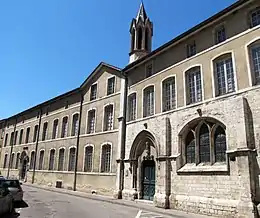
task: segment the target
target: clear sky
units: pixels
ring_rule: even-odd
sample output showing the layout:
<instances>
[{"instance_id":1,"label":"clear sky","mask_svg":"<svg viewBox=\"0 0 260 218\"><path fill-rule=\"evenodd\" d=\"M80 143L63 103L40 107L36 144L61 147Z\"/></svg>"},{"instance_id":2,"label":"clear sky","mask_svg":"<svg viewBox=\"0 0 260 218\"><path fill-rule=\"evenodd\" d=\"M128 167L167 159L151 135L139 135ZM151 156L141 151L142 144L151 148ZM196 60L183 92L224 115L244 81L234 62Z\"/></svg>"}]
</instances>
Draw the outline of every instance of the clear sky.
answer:
<instances>
[{"instance_id":1,"label":"clear sky","mask_svg":"<svg viewBox=\"0 0 260 218\"><path fill-rule=\"evenodd\" d=\"M128 55L130 47L130 40L129 29L132 18L136 16L141 0L22 0L0 1L0 80L1 84L0 99L0 119L6 118L56 96L78 87L101 61L123 68L128 62ZM154 24L153 50L207 18L235 2L235 0L144 0L145 7L148 15Z\"/></svg>"}]
</instances>

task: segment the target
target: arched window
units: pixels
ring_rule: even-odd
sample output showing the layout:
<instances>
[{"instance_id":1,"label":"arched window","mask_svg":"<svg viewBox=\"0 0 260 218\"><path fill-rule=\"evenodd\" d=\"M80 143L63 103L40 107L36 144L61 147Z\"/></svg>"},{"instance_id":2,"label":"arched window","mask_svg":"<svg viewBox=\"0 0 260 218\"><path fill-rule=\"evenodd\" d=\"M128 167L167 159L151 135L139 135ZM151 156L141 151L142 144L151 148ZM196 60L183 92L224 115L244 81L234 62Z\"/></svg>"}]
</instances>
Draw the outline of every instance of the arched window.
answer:
<instances>
[{"instance_id":1,"label":"arched window","mask_svg":"<svg viewBox=\"0 0 260 218\"><path fill-rule=\"evenodd\" d=\"M131 121L136 119L136 93L132 93L132 94L128 96L128 108L127 106L128 112L128 121Z\"/></svg>"},{"instance_id":2,"label":"arched window","mask_svg":"<svg viewBox=\"0 0 260 218\"><path fill-rule=\"evenodd\" d=\"M7 168L7 164L8 154L5 154L4 159L3 168Z\"/></svg>"},{"instance_id":3,"label":"arched window","mask_svg":"<svg viewBox=\"0 0 260 218\"><path fill-rule=\"evenodd\" d=\"M41 150L40 153L39 157L39 161L38 170L43 170L44 155L44 150Z\"/></svg>"},{"instance_id":4,"label":"arched window","mask_svg":"<svg viewBox=\"0 0 260 218\"><path fill-rule=\"evenodd\" d=\"M163 81L162 85L163 87L163 94L162 98L163 106L163 112L175 109L176 107L176 101L175 84L175 77L170 77Z\"/></svg>"},{"instance_id":5,"label":"arched window","mask_svg":"<svg viewBox=\"0 0 260 218\"><path fill-rule=\"evenodd\" d=\"M53 124L52 139L56 139L58 136L58 119L55 119L53 123Z\"/></svg>"},{"instance_id":6,"label":"arched window","mask_svg":"<svg viewBox=\"0 0 260 218\"><path fill-rule=\"evenodd\" d=\"M30 127L28 127L26 131L26 134L25 143L28 143L29 142L30 132Z\"/></svg>"},{"instance_id":7,"label":"arched window","mask_svg":"<svg viewBox=\"0 0 260 218\"><path fill-rule=\"evenodd\" d=\"M49 164L49 170L54 170L55 156L55 149L51 149L50 151Z\"/></svg>"},{"instance_id":8,"label":"arched window","mask_svg":"<svg viewBox=\"0 0 260 218\"><path fill-rule=\"evenodd\" d=\"M34 130L33 142L36 142L38 130L38 125L35 125Z\"/></svg>"},{"instance_id":9,"label":"arched window","mask_svg":"<svg viewBox=\"0 0 260 218\"><path fill-rule=\"evenodd\" d=\"M186 162L189 163L195 163L195 139L194 135L192 131L190 131L187 136L186 139Z\"/></svg>"},{"instance_id":10,"label":"arched window","mask_svg":"<svg viewBox=\"0 0 260 218\"><path fill-rule=\"evenodd\" d=\"M93 152L93 148L92 146L88 146L86 147L85 148L85 153L84 168L84 172L91 172L92 170L92 166Z\"/></svg>"},{"instance_id":11,"label":"arched window","mask_svg":"<svg viewBox=\"0 0 260 218\"><path fill-rule=\"evenodd\" d=\"M14 145L18 144L17 143L17 141L18 131L15 131L14 140Z\"/></svg>"},{"instance_id":12,"label":"arched window","mask_svg":"<svg viewBox=\"0 0 260 218\"><path fill-rule=\"evenodd\" d=\"M96 116L95 109L91 109L93 110L88 111L88 120L87 133L90 134L95 132L95 122Z\"/></svg>"},{"instance_id":13,"label":"arched window","mask_svg":"<svg viewBox=\"0 0 260 218\"><path fill-rule=\"evenodd\" d=\"M61 138L67 137L68 127L68 117L64 117L62 121L62 125Z\"/></svg>"},{"instance_id":14,"label":"arched window","mask_svg":"<svg viewBox=\"0 0 260 218\"><path fill-rule=\"evenodd\" d=\"M201 72L200 67L194 67L185 72L186 84L186 105L202 101L202 89Z\"/></svg>"},{"instance_id":15,"label":"arched window","mask_svg":"<svg viewBox=\"0 0 260 218\"><path fill-rule=\"evenodd\" d=\"M31 152L30 165L30 166L31 171L34 167L35 157L35 151L33 151Z\"/></svg>"},{"instance_id":16,"label":"arched window","mask_svg":"<svg viewBox=\"0 0 260 218\"><path fill-rule=\"evenodd\" d=\"M113 129L113 105L109 105L105 107L104 112L104 125L103 129L104 131L108 131Z\"/></svg>"},{"instance_id":17,"label":"arched window","mask_svg":"<svg viewBox=\"0 0 260 218\"><path fill-rule=\"evenodd\" d=\"M23 129L21 129L20 132L19 140L19 144L22 144L23 138Z\"/></svg>"},{"instance_id":18,"label":"arched window","mask_svg":"<svg viewBox=\"0 0 260 218\"><path fill-rule=\"evenodd\" d=\"M260 83L260 39L252 43L248 46L248 50L250 63L251 76L252 80L252 85L259 85Z\"/></svg>"},{"instance_id":19,"label":"arched window","mask_svg":"<svg viewBox=\"0 0 260 218\"><path fill-rule=\"evenodd\" d=\"M8 142L8 132L5 136L4 147L6 147Z\"/></svg>"},{"instance_id":20,"label":"arched window","mask_svg":"<svg viewBox=\"0 0 260 218\"><path fill-rule=\"evenodd\" d=\"M110 168L111 156L111 146L110 144L106 144L102 146L101 162L101 172L110 172Z\"/></svg>"},{"instance_id":21,"label":"arched window","mask_svg":"<svg viewBox=\"0 0 260 218\"><path fill-rule=\"evenodd\" d=\"M42 141L45 141L47 138L48 124L48 122L45 122L43 126L42 139Z\"/></svg>"},{"instance_id":22,"label":"arched window","mask_svg":"<svg viewBox=\"0 0 260 218\"><path fill-rule=\"evenodd\" d=\"M12 153L10 163L10 168L13 169L14 167L14 163L15 153Z\"/></svg>"},{"instance_id":23,"label":"arched window","mask_svg":"<svg viewBox=\"0 0 260 218\"><path fill-rule=\"evenodd\" d=\"M213 61L214 65L214 69L215 89L215 94L216 96L220 96L225 94L230 93L235 91L235 80L234 75L233 62L231 53L227 53L229 54L225 54L217 58Z\"/></svg>"},{"instance_id":24,"label":"arched window","mask_svg":"<svg viewBox=\"0 0 260 218\"><path fill-rule=\"evenodd\" d=\"M224 129L221 127L219 125L215 132L214 140L215 144L215 161L218 162L225 162L226 160L226 137Z\"/></svg>"},{"instance_id":25,"label":"arched window","mask_svg":"<svg viewBox=\"0 0 260 218\"><path fill-rule=\"evenodd\" d=\"M70 148L69 156L69 160L68 171L74 171L75 169L76 154L76 148L72 147L74 148Z\"/></svg>"},{"instance_id":26,"label":"arched window","mask_svg":"<svg viewBox=\"0 0 260 218\"><path fill-rule=\"evenodd\" d=\"M58 171L63 171L64 169L64 164L65 150L66 149L63 148L59 149L59 156L58 167Z\"/></svg>"},{"instance_id":27,"label":"arched window","mask_svg":"<svg viewBox=\"0 0 260 218\"><path fill-rule=\"evenodd\" d=\"M154 115L154 86L150 86L146 88L143 91L143 117L147 117L153 115Z\"/></svg>"},{"instance_id":28,"label":"arched window","mask_svg":"<svg viewBox=\"0 0 260 218\"><path fill-rule=\"evenodd\" d=\"M79 124L79 114L78 113L73 115L72 125L71 136L76 136L78 134Z\"/></svg>"},{"instance_id":29,"label":"arched window","mask_svg":"<svg viewBox=\"0 0 260 218\"><path fill-rule=\"evenodd\" d=\"M186 163L209 163L213 164L216 162L226 162L226 152L227 148L226 141L226 135L225 130L222 124L216 120L212 118L205 118L202 120L198 119L190 122L187 126L183 128L184 133L180 133L181 136L186 132L188 127L189 131L188 133L182 140L182 136L181 138L183 144L184 142L185 150Z\"/></svg>"},{"instance_id":30,"label":"arched window","mask_svg":"<svg viewBox=\"0 0 260 218\"><path fill-rule=\"evenodd\" d=\"M142 41L143 35L142 31L143 31L141 27L139 27L137 31L138 40L137 43L137 49L142 49Z\"/></svg>"},{"instance_id":31,"label":"arched window","mask_svg":"<svg viewBox=\"0 0 260 218\"><path fill-rule=\"evenodd\" d=\"M12 146L14 141L14 132L12 132L11 135L10 140L10 144L8 145Z\"/></svg>"},{"instance_id":32,"label":"arched window","mask_svg":"<svg viewBox=\"0 0 260 218\"><path fill-rule=\"evenodd\" d=\"M16 160L15 169L18 169L20 161L20 153L17 153Z\"/></svg>"}]
</instances>

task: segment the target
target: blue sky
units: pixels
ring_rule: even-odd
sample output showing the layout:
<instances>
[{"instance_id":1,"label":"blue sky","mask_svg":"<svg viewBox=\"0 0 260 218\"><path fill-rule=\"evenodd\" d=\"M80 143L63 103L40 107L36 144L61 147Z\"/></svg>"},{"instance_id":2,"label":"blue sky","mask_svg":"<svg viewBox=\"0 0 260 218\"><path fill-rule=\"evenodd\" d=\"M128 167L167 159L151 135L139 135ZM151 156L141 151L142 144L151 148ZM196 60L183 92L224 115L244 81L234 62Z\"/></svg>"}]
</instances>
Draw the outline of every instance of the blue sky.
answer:
<instances>
[{"instance_id":1,"label":"blue sky","mask_svg":"<svg viewBox=\"0 0 260 218\"><path fill-rule=\"evenodd\" d=\"M123 68L128 62L128 56L130 45L129 27L132 19L137 13L141 0L36 0L9 0L0 2L0 80L1 84L0 101L0 119L8 117L79 86L98 64L103 61ZM145 7L148 15L154 24L153 50L236 1L232 0L144 0Z\"/></svg>"}]
</instances>

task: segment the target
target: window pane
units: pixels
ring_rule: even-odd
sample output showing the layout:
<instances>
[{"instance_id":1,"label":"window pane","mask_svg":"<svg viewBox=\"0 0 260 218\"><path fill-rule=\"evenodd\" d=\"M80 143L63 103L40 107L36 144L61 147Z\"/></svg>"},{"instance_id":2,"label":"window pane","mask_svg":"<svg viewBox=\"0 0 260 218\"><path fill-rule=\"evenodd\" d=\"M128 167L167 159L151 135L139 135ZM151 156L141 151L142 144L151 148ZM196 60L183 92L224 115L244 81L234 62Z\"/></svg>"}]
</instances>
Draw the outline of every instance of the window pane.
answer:
<instances>
[{"instance_id":1,"label":"window pane","mask_svg":"<svg viewBox=\"0 0 260 218\"><path fill-rule=\"evenodd\" d=\"M199 135L199 150L200 162L210 162L210 144L209 131L207 125L203 124L201 127Z\"/></svg>"},{"instance_id":2,"label":"window pane","mask_svg":"<svg viewBox=\"0 0 260 218\"><path fill-rule=\"evenodd\" d=\"M218 127L216 130L214 139L215 145L215 161L218 162L222 162L226 161L226 137L225 132L222 127Z\"/></svg>"},{"instance_id":3,"label":"window pane","mask_svg":"<svg viewBox=\"0 0 260 218\"><path fill-rule=\"evenodd\" d=\"M73 117L72 132L72 134L70 135L74 136L78 134L79 122L79 115L77 114L76 113Z\"/></svg>"},{"instance_id":4,"label":"window pane","mask_svg":"<svg viewBox=\"0 0 260 218\"><path fill-rule=\"evenodd\" d=\"M75 163L76 153L76 149L75 148L71 148L70 151L69 160L69 164L68 171L74 171L75 169Z\"/></svg>"},{"instance_id":5,"label":"window pane","mask_svg":"<svg viewBox=\"0 0 260 218\"><path fill-rule=\"evenodd\" d=\"M33 150L31 153L30 165L30 169L33 169L34 167L35 156L35 152Z\"/></svg>"},{"instance_id":6,"label":"window pane","mask_svg":"<svg viewBox=\"0 0 260 218\"><path fill-rule=\"evenodd\" d=\"M255 10L253 13L252 11L251 18L251 26L254 27L260 24L260 9Z\"/></svg>"},{"instance_id":7,"label":"window pane","mask_svg":"<svg viewBox=\"0 0 260 218\"><path fill-rule=\"evenodd\" d=\"M216 36L215 34L216 39L216 43L220 43L226 40L226 35L225 28L226 27L222 26L216 29Z\"/></svg>"},{"instance_id":8,"label":"window pane","mask_svg":"<svg viewBox=\"0 0 260 218\"><path fill-rule=\"evenodd\" d=\"M95 100L97 97L97 84L95 84L91 86L90 99L91 100Z\"/></svg>"},{"instance_id":9,"label":"window pane","mask_svg":"<svg viewBox=\"0 0 260 218\"><path fill-rule=\"evenodd\" d=\"M19 140L19 144L22 144L23 134L23 129L21 129L20 132Z\"/></svg>"},{"instance_id":10,"label":"window pane","mask_svg":"<svg viewBox=\"0 0 260 218\"><path fill-rule=\"evenodd\" d=\"M55 150L54 149L50 151L49 167L49 170L54 170L55 155Z\"/></svg>"},{"instance_id":11,"label":"window pane","mask_svg":"<svg viewBox=\"0 0 260 218\"><path fill-rule=\"evenodd\" d=\"M41 170L43 169L44 153L44 151L40 151L39 164L38 169Z\"/></svg>"},{"instance_id":12,"label":"window pane","mask_svg":"<svg viewBox=\"0 0 260 218\"><path fill-rule=\"evenodd\" d=\"M20 153L17 153L16 161L15 168L16 169L18 169L20 161L19 158L20 160Z\"/></svg>"},{"instance_id":13,"label":"window pane","mask_svg":"<svg viewBox=\"0 0 260 218\"><path fill-rule=\"evenodd\" d=\"M64 117L62 123L62 127L61 138L67 137L68 125L68 117Z\"/></svg>"},{"instance_id":14,"label":"window pane","mask_svg":"<svg viewBox=\"0 0 260 218\"><path fill-rule=\"evenodd\" d=\"M186 143L186 162L189 163L195 163L195 141L194 134L190 131L188 135L187 134Z\"/></svg>"},{"instance_id":15,"label":"window pane","mask_svg":"<svg viewBox=\"0 0 260 218\"><path fill-rule=\"evenodd\" d=\"M107 90L107 95L113 94L115 91L115 77L110 78L108 79Z\"/></svg>"},{"instance_id":16,"label":"window pane","mask_svg":"<svg viewBox=\"0 0 260 218\"><path fill-rule=\"evenodd\" d=\"M88 134L96 132L95 131L95 110L92 110L88 112L88 132L87 132Z\"/></svg>"},{"instance_id":17,"label":"window pane","mask_svg":"<svg viewBox=\"0 0 260 218\"><path fill-rule=\"evenodd\" d=\"M113 105L108 105L110 106L106 106L105 109L105 126L104 131L111 130L112 130L113 126Z\"/></svg>"}]
</instances>

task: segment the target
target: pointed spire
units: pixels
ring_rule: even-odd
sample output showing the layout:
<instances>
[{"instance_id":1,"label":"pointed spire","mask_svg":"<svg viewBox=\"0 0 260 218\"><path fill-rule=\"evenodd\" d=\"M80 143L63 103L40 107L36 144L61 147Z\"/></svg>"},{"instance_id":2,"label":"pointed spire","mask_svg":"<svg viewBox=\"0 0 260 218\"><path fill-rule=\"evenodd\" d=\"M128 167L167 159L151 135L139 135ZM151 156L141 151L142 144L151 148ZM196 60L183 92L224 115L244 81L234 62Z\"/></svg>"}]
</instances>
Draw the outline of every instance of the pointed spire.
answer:
<instances>
[{"instance_id":1,"label":"pointed spire","mask_svg":"<svg viewBox=\"0 0 260 218\"><path fill-rule=\"evenodd\" d=\"M143 1L141 1L141 2L138 13L136 18L137 22L140 18L141 19L144 21L147 19L147 15L144 7Z\"/></svg>"}]
</instances>

